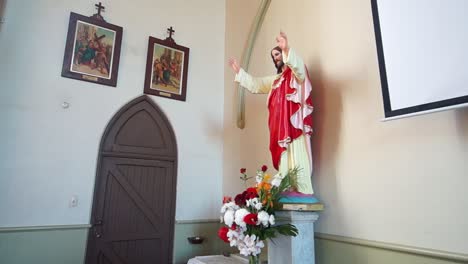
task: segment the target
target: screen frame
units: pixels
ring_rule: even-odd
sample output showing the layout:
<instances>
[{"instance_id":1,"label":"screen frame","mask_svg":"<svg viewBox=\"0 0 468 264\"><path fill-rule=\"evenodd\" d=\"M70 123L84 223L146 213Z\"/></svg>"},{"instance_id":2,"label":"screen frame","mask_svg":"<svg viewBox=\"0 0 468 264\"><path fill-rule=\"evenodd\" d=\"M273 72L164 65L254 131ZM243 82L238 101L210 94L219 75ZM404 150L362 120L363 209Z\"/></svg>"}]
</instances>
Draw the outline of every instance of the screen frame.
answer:
<instances>
[{"instance_id":1,"label":"screen frame","mask_svg":"<svg viewBox=\"0 0 468 264\"><path fill-rule=\"evenodd\" d=\"M399 109L392 109L391 105L385 60L379 16L378 7L378 0L371 0L372 11L376 44L379 66L380 76L385 118L393 118L399 116L414 115L452 109L458 107L462 107L468 105L468 95L427 103Z\"/></svg>"}]
</instances>

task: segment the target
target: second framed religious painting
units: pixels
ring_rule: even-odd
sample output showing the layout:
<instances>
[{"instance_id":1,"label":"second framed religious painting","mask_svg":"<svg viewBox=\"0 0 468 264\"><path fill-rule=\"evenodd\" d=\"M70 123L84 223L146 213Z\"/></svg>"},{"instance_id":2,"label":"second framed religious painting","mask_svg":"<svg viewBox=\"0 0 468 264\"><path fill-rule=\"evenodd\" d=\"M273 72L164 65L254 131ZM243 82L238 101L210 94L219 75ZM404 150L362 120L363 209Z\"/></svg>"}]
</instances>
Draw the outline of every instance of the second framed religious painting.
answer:
<instances>
[{"instance_id":1,"label":"second framed religious painting","mask_svg":"<svg viewBox=\"0 0 468 264\"><path fill-rule=\"evenodd\" d=\"M145 79L144 93L168 98L182 101L186 101L187 78L189 55L189 48L181 46L175 43L173 39L170 37L165 40L158 39L153 37L149 37L147 60Z\"/></svg>"}]
</instances>

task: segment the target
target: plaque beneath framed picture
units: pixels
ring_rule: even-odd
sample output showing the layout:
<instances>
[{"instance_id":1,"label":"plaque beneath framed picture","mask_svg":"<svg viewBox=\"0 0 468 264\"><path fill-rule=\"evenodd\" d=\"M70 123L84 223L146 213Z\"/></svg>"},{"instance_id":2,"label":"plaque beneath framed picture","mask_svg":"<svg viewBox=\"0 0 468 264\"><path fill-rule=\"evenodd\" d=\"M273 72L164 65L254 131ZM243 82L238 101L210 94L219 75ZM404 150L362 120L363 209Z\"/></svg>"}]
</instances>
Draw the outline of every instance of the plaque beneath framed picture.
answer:
<instances>
[{"instance_id":1,"label":"plaque beneath framed picture","mask_svg":"<svg viewBox=\"0 0 468 264\"><path fill-rule=\"evenodd\" d=\"M62 76L64 77L76 79L115 87L117 83L118 70L119 64L122 36L122 27L105 22L100 14L88 17L72 12L70 16L68 32L63 63L62 70Z\"/></svg>"},{"instance_id":2,"label":"plaque beneath framed picture","mask_svg":"<svg viewBox=\"0 0 468 264\"><path fill-rule=\"evenodd\" d=\"M186 101L187 78L189 55L189 48L181 46L175 43L171 36L163 40L152 37L149 38L147 61L145 79L144 93L182 101Z\"/></svg>"}]
</instances>

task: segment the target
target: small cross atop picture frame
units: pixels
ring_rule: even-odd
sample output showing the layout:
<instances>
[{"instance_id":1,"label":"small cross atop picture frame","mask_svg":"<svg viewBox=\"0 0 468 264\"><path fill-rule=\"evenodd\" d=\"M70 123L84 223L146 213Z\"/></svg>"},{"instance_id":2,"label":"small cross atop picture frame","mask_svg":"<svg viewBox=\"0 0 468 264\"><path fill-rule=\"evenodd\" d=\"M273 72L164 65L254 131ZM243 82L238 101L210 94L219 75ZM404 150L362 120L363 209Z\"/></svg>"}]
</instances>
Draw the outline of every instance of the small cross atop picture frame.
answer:
<instances>
[{"instance_id":1,"label":"small cross atop picture frame","mask_svg":"<svg viewBox=\"0 0 468 264\"><path fill-rule=\"evenodd\" d=\"M99 2L98 9L98 13L90 17L71 12L70 16L68 32L62 70L62 76L64 77L116 87L118 73L122 36L122 27L107 23L101 15L101 9L105 9Z\"/></svg>"},{"instance_id":2,"label":"small cross atop picture frame","mask_svg":"<svg viewBox=\"0 0 468 264\"><path fill-rule=\"evenodd\" d=\"M182 101L186 101L187 78L189 55L189 48L178 45L172 38L173 29L172 27L168 29L170 36L164 40L158 39L153 37L149 37L148 51L146 68L144 93Z\"/></svg>"}]
</instances>

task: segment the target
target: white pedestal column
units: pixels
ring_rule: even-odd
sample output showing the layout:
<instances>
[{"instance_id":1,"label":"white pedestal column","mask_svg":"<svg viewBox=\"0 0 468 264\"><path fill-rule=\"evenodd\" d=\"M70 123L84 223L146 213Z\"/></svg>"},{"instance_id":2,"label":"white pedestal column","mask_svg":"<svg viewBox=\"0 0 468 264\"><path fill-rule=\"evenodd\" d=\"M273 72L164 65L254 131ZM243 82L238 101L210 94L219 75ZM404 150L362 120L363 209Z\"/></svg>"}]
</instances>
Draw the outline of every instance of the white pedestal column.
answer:
<instances>
[{"instance_id":1,"label":"white pedestal column","mask_svg":"<svg viewBox=\"0 0 468 264\"><path fill-rule=\"evenodd\" d=\"M268 264L315 264L314 224L319 217L317 212L307 211L277 211L275 214L277 224L283 224L290 223L296 226L299 234L296 237L280 235L272 241L268 241Z\"/></svg>"}]
</instances>

